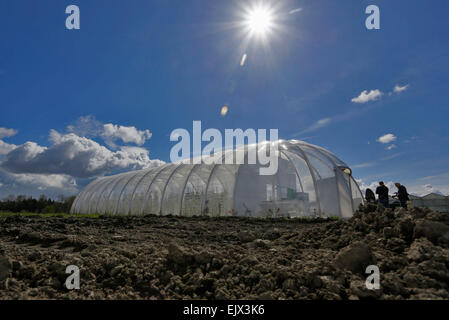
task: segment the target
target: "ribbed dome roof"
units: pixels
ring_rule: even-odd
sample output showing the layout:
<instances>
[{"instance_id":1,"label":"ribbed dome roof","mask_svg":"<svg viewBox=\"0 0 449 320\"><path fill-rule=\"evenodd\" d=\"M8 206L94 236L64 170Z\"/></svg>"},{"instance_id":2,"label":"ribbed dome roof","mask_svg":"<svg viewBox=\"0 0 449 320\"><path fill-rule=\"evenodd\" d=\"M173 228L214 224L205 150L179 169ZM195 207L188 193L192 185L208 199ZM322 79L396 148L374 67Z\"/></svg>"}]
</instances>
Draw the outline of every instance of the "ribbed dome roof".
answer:
<instances>
[{"instance_id":1,"label":"ribbed dome roof","mask_svg":"<svg viewBox=\"0 0 449 320\"><path fill-rule=\"evenodd\" d=\"M232 150L215 153L213 158L225 160L232 152L234 160L233 164L196 164L190 159L175 163L168 163L159 167L98 178L83 189L75 200L71 210L72 213L94 213L118 215L133 215L152 214L171 215L254 216L287 216L291 217L314 216L329 216L350 217L363 199L360 189L351 175L351 170L344 162L326 149L298 140L280 140L272 143L279 151L277 158L278 167L275 175L261 175L259 171L262 166L258 164L247 164L253 154L267 147L270 142L266 142L238 147ZM243 156L243 165L236 161L239 151ZM203 156L203 162L208 162Z\"/></svg>"}]
</instances>

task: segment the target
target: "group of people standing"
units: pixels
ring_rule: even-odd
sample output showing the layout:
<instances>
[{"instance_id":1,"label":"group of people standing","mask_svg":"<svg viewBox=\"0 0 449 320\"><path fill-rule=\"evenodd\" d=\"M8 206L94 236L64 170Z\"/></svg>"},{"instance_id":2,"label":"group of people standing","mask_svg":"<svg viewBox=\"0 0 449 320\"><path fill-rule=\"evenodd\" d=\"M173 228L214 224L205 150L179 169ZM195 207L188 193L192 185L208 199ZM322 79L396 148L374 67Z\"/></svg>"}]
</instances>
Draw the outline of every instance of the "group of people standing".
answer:
<instances>
[{"instance_id":1,"label":"group of people standing","mask_svg":"<svg viewBox=\"0 0 449 320\"><path fill-rule=\"evenodd\" d=\"M379 185L376 189L376 193L378 196L378 202L382 204L386 208L390 208L389 199L389 188L385 185L383 181L379 181ZM407 208L407 201L409 201L409 195L407 191L406 187L397 182L395 185L398 190L393 197L397 197L400 203L401 207ZM365 192L365 197L367 202L376 203L376 198L374 193L371 189L367 188Z\"/></svg>"}]
</instances>

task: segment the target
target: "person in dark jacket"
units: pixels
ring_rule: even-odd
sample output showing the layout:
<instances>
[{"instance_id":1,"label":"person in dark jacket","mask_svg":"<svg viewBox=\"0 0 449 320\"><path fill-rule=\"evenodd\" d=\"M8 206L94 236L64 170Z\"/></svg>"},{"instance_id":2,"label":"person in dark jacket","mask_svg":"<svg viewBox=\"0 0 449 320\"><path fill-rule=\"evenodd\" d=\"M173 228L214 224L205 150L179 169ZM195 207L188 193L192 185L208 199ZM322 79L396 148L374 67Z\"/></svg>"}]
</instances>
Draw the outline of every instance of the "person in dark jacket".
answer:
<instances>
[{"instance_id":1,"label":"person in dark jacket","mask_svg":"<svg viewBox=\"0 0 449 320\"><path fill-rule=\"evenodd\" d=\"M380 180L379 185L376 189L376 194L378 194L378 199L380 204L381 203L385 208L389 208L389 200L388 193L389 191L388 186L387 188L382 180L381 182Z\"/></svg>"},{"instance_id":2,"label":"person in dark jacket","mask_svg":"<svg viewBox=\"0 0 449 320\"><path fill-rule=\"evenodd\" d=\"M398 189L398 191L396 194L400 202L402 208L407 208L407 201L409 201L408 193L406 187L402 185L399 183L395 183L395 185Z\"/></svg>"},{"instance_id":3,"label":"person in dark jacket","mask_svg":"<svg viewBox=\"0 0 449 320\"><path fill-rule=\"evenodd\" d=\"M369 188L367 188L365 192L365 198L368 203L375 203L376 201L374 192Z\"/></svg>"}]
</instances>

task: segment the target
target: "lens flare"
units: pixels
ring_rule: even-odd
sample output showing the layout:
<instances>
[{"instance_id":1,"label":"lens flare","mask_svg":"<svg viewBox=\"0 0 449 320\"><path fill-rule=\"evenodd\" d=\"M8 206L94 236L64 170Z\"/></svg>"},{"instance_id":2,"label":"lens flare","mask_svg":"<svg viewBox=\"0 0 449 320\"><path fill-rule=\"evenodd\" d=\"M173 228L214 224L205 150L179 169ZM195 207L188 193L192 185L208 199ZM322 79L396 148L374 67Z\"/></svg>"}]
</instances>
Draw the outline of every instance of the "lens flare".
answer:
<instances>
[{"instance_id":1,"label":"lens flare","mask_svg":"<svg viewBox=\"0 0 449 320\"><path fill-rule=\"evenodd\" d=\"M227 107L226 105L222 107L221 112L221 116L226 116L226 115L228 111L228 105Z\"/></svg>"}]
</instances>

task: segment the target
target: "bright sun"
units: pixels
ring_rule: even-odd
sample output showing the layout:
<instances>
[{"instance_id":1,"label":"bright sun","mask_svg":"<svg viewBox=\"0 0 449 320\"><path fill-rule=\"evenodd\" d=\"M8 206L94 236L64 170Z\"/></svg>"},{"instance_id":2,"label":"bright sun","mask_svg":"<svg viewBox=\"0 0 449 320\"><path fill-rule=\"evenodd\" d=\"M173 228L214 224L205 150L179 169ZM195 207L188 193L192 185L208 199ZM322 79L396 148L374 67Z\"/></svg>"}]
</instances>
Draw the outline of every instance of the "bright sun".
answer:
<instances>
[{"instance_id":1,"label":"bright sun","mask_svg":"<svg viewBox=\"0 0 449 320\"><path fill-rule=\"evenodd\" d=\"M260 35L266 35L271 29L273 25L273 17L272 13L268 8L264 7L257 7L249 11L247 16L246 23L252 33Z\"/></svg>"}]
</instances>

